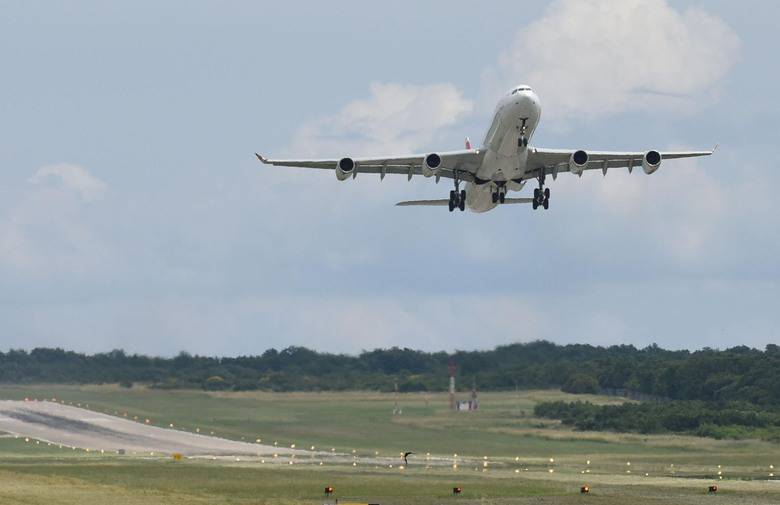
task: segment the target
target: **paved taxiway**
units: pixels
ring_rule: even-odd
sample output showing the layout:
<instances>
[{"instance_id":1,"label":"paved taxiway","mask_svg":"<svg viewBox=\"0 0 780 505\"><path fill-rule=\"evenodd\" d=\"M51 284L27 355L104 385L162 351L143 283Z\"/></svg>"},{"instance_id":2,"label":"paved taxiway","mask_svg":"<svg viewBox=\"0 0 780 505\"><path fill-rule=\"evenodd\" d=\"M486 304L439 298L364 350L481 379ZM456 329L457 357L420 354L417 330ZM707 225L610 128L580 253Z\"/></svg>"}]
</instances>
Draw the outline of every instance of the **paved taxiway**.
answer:
<instances>
[{"instance_id":1,"label":"paved taxiway","mask_svg":"<svg viewBox=\"0 0 780 505\"><path fill-rule=\"evenodd\" d=\"M280 457L303 453L292 449L231 440L149 425L142 422L48 401L12 401L2 400L0 404L0 432L26 437L65 446L96 450L114 451L123 450L128 454L157 452L166 453L179 453L189 456L270 456L277 453Z\"/></svg>"}]
</instances>

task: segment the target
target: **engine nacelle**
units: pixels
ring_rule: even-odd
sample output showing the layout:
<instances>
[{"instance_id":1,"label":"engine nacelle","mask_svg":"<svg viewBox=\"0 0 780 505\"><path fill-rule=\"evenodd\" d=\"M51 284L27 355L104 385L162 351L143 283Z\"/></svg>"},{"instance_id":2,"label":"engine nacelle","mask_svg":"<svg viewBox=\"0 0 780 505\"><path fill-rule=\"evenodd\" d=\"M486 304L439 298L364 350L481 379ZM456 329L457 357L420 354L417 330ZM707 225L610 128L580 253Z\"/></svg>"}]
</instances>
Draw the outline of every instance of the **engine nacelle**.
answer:
<instances>
[{"instance_id":1,"label":"engine nacelle","mask_svg":"<svg viewBox=\"0 0 780 505\"><path fill-rule=\"evenodd\" d=\"M642 167L645 173L649 175L653 173L658 169L660 165L662 160L662 156L659 152L654 150L649 150L644 156L642 162Z\"/></svg>"},{"instance_id":2,"label":"engine nacelle","mask_svg":"<svg viewBox=\"0 0 780 505\"><path fill-rule=\"evenodd\" d=\"M568 165L570 172L576 175L581 175L583 171L587 166L589 158L588 153L582 150L576 150L570 157Z\"/></svg>"},{"instance_id":3,"label":"engine nacelle","mask_svg":"<svg viewBox=\"0 0 780 505\"><path fill-rule=\"evenodd\" d=\"M353 176L354 176L356 165L353 159L349 158L343 158L338 161L335 172L338 180L343 181Z\"/></svg>"},{"instance_id":4,"label":"engine nacelle","mask_svg":"<svg viewBox=\"0 0 780 505\"><path fill-rule=\"evenodd\" d=\"M430 177L436 174L441 166L442 161L440 156L436 153L432 153L425 156L421 168L422 172L425 177Z\"/></svg>"}]
</instances>

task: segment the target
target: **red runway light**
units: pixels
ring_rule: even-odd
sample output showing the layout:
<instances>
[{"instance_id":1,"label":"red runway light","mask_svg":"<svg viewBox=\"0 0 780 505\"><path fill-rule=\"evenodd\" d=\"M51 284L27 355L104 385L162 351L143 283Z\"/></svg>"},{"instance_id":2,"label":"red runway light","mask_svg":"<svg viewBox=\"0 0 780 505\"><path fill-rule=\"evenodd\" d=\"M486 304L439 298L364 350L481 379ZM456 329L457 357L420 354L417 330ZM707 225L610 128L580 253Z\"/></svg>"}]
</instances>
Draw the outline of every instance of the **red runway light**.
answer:
<instances>
[{"instance_id":1,"label":"red runway light","mask_svg":"<svg viewBox=\"0 0 780 505\"><path fill-rule=\"evenodd\" d=\"M324 492L326 496L330 496L334 491L334 488L331 486L326 486Z\"/></svg>"},{"instance_id":2,"label":"red runway light","mask_svg":"<svg viewBox=\"0 0 780 505\"><path fill-rule=\"evenodd\" d=\"M453 487L453 494L456 495L457 495L462 493L462 488L459 486L455 487Z\"/></svg>"}]
</instances>

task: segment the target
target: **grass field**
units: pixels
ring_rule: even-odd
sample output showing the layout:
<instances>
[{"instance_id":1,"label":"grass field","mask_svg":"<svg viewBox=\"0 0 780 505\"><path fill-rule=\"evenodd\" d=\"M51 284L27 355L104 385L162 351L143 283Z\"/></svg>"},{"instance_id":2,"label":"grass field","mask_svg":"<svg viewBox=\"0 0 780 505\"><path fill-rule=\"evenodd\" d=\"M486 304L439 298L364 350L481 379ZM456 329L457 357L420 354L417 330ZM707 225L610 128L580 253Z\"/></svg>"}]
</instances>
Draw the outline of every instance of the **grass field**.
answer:
<instances>
[{"instance_id":1,"label":"grass field","mask_svg":"<svg viewBox=\"0 0 780 505\"><path fill-rule=\"evenodd\" d=\"M232 503L326 503L321 489L333 484L341 501L370 501L384 504L471 503L678 503L780 503L780 482L769 479L770 465L780 465L780 446L755 440L725 441L675 436L650 436L578 432L532 417L534 403L542 400L575 398L557 391L482 394L480 411L468 413L450 413L446 394L410 394L397 397L403 413L393 417L394 395L371 393L209 393L198 391L161 391L142 388L122 389L112 386L0 386L1 399L55 398L100 411L151 419L153 423L231 438L266 442L354 454L355 464L301 464L292 466L255 461L197 460L174 462L164 457L142 458L69 451L31 441L0 436L0 503ZM374 455L393 459L403 450L415 451L406 470L375 464ZM718 482L722 488L717 497L707 496L707 485ZM586 481L594 488L590 496L579 496L579 486ZM439 466L426 464L426 453L447 463ZM456 498L450 494L454 485L463 486L464 493ZM594 402L613 402L621 400L605 397L589 397Z\"/></svg>"}]
</instances>

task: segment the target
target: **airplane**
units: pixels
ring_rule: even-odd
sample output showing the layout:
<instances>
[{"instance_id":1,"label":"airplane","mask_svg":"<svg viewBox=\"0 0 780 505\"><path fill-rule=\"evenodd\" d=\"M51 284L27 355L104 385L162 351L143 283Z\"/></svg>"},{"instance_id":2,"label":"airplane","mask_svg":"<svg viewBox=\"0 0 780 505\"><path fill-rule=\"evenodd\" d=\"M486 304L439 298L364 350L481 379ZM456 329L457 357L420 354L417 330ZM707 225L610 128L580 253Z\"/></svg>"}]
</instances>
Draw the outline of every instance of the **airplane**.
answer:
<instances>
[{"instance_id":1,"label":"airplane","mask_svg":"<svg viewBox=\"0 0 780 505\"><path fill-rule=\"evenodd\" d=\"M568 172L581 177L585 170L601 170L605 176L609 168L627 168L630 174L638 164L648 176L656 171L663 160L707 156L716 151L663 151L651 150L640 152L587 151L580 149L549 149L528 145L541 117L540 100L530 86L520 85L515 87L500 100L496 107L493 119L480 148L473 148L467 137L465 150L398 156L307 160L287 159L269 159L255 153L260 162L270 165L334 170L338 181L356 178L359 173L378 174L382 180L386 174L403 174L410 180L415 176L434 177L437 184L442 177L453 180L454 189L450 191L449 199L405 201L395 205L402 206L447 206L450 212L467 209L479 213L491 210L499 205L529 203L536 209L549 209L550 190L544 186L549 175L554 181L561 172ZM507 191L520 191L531 179L538 183L532 198L510 198L506 196ZM461 183L466 183L466 189L461 189Z\"/></svg>"}]
</instances>

